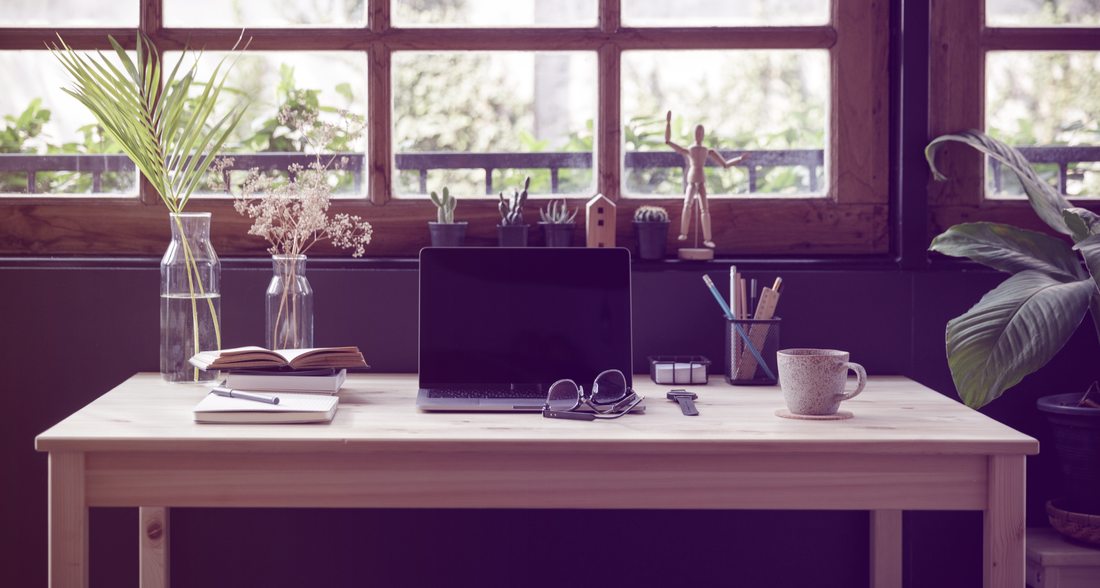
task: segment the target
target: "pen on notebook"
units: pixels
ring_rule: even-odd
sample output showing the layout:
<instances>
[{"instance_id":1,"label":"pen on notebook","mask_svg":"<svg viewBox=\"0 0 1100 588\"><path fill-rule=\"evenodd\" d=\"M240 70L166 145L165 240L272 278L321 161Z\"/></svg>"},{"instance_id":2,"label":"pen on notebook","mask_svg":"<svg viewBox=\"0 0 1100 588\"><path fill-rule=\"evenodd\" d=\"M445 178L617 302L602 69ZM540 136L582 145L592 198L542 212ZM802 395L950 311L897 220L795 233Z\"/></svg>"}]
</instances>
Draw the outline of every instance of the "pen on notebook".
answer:
<instances>
[{"instance_id":1,"label":"pen on notebook","mask_svg":"<svg viewBox=\"0 0 1100 588\"><path fill-rule=\"evenodd\" d=\"M727 318L728 319L732 320L734 317L729 306L718 291L710 277L704 274L703 276L703 280L722 309Z\"/></svg>"},{"instance_id":2,"label":"pen on notebook","mask_svg":"<svg viewBox=\"0 0 1100 588\"><path fill-rule=\"evenodd\" d=\"M280 401L277 396L269 396L238 391L227 388L217 387L211 390L212 393L220 396L278 405Z\"/></svg>"}]
</instances>

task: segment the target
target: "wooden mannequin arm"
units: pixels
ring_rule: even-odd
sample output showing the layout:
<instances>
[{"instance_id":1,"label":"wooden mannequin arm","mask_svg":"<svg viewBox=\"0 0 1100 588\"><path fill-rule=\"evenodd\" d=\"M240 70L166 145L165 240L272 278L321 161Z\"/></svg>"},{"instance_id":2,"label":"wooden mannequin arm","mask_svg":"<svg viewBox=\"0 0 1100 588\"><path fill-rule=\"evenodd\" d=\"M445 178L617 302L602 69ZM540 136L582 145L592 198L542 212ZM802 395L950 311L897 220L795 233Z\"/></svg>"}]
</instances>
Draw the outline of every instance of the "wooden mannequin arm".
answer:
<instances>
[{"instance_id":1,"label":"wooden mannequin arm","mask_svg":"<svg viewBox=\"0 0 1100 588\"><path fill-rule=\"evenodd\" d=\"M715 150L709 150L708 155L712 161L726 168L746 159L747 155L742 155L726 160Z\"/></svg>"}]
</instances>

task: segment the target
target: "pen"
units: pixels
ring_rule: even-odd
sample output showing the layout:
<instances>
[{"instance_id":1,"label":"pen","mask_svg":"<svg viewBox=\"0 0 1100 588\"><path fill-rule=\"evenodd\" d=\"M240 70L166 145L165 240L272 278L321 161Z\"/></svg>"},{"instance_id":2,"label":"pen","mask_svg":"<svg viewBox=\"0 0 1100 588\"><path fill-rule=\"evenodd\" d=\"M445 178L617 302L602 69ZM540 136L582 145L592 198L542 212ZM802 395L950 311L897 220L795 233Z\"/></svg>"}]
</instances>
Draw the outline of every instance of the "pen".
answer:
<instances>
[{"instance_id":1,"label":"pen","mask_svg":"<svg viewBox=\"0 0 1100 588\"><path fill-rule=\"evenodd\" d=\"M748 312L748 316L751 318L755 318L755 314L757 305L757 292L758 284L757 279L753 278L750 283L750 287L749 296L750 300Z\"/></svg>"},{"instance_id":2,"label":"pen","mask_svg":"<svg viewBox=\"0 0 1100 588\"><path fill-rule=\"evenodd\" d=\"M233 390L228 388L217 387L210 390L214 394L225 397L242 399L276 405L278 405L280 401L277 396L270 396L255 394Z\"/></svg>"}]
</instances>

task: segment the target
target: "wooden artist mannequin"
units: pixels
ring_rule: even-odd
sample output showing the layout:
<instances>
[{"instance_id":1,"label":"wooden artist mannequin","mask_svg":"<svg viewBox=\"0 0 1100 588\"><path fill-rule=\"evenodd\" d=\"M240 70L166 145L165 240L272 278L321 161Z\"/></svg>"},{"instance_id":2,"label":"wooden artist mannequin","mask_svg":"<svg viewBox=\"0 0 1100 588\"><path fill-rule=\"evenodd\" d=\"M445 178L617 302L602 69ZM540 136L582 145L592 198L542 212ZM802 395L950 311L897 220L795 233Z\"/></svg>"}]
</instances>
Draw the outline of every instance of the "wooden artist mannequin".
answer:
<instances>
[{"instance_id":1,"label":"wooden artist mannequin","mask_svg":"<svg viewBox=\"0 0 1100 588\"><path fill-rule=\"evenodd\" d=\"M705 134L703 125L696 125L694 133L695 142L690 148L685 148L671 141L671 126L672 112L668 111L666 117L665 144L688 160L687 178L681 222L681 228L678 239L682 241L687 239L693 211L692 207L698 198L700 223L703 234L704 246L710 249L714 248L705 181L704 167L708 158L725 168L743 160L745 155L726 160L715 150L709 149L702 144Z\"/></svg>"}]
</instances>

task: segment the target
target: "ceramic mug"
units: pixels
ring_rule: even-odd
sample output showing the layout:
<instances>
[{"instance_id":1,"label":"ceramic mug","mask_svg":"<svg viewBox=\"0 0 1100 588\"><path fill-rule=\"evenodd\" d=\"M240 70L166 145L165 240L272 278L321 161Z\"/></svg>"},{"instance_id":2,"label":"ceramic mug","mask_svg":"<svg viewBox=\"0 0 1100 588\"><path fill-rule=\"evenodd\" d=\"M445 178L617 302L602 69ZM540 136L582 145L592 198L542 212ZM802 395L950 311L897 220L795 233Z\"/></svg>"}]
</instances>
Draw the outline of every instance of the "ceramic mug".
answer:
<instances>
[{"instance_id":1,"label":"ceramic mug","mask_svg":"<svg viewBox=\"0 0 1100 588\"><path fill-rule=\"evenodd\" d=\"M788 410L793 414L823 416L836 414L841 402L855 397L864 389L866 382L866 371L860 364L849 362L849 352L825 349L785 349L777 352L779 382ZM845 393L848 370L855 372L857 379L857 386L853 391Z\"/></svg>"}]
</instances>

